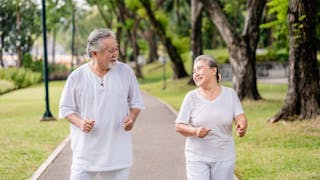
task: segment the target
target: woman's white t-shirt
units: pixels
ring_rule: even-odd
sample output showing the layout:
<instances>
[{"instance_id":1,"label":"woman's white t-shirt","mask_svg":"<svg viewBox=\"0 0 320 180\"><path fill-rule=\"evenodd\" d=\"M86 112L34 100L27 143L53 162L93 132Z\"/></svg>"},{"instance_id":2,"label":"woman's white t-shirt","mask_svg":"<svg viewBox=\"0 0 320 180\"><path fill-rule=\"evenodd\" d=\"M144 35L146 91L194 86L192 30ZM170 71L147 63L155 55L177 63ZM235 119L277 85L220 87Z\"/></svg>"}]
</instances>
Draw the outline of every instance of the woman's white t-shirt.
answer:
<instances>
[{"instance_id":1,"label":"woman's white t-shirt","mask_svg":"<svg viewBox=\"0 0 320 180\"><path fill-rule=\"evenodd\" d=\"M235 116L244 113L239 99L236 93L232 88L221 86L222 88L220 95L212 101L210 101L201 96L198 88L187 93L185 97L176 120L177 123L189 124L195 127L203 127L211 129L208 135L202 139L194 136L186 138L185 153L187 161L219 162L224 161L235 160L235 146L232 134L232 123Z\"/></svg>"},{"instance_id":2,"label":"woman's white t-shirt","mask_svg":"<svg viewBox=\"0 0 320 180\"><path fill-rule=\"evenodd\" d=\"M132 165L132 140L131 133L124 130L122 126L123 121L129 112L129 108L135 108L144 109L142 97L140 93L137 81L133 71L127 64L117 62L103 78L103 80L94 74L90 68L88 63L81 66L71 73L66 82L60 101L60 117L64 118L69 115L74 113L83 119L88 118L96 121L94 127L89 133L84 133L77 126L70 124L71 147L73 152L72 167L73 169L89 171L105 171L129 167Z\"/></svg>"}]
</instances>

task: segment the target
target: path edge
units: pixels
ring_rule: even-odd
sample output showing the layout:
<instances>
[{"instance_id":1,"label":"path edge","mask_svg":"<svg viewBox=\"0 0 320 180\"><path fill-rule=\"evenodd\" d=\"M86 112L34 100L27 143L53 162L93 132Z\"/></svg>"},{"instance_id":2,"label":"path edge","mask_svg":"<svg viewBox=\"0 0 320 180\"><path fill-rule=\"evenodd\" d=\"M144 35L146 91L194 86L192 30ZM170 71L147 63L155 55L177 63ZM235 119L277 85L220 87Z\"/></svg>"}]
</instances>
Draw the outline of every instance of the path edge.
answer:
<instances>
[{"instance_id":1,"label":"path edge","mask_svg":"<svg viewBox=\"0 0 320 180\"><path fill-rule=\"evenodd\" d=\"M50 155L47 159L35 172L30 179L31 180L36 180L40 178L40 177L45 171L49 166L56 158L61 152L65 146L69 143L70 139L70 135L68 135L60 144Z\"/></svg>"}]
</instances>

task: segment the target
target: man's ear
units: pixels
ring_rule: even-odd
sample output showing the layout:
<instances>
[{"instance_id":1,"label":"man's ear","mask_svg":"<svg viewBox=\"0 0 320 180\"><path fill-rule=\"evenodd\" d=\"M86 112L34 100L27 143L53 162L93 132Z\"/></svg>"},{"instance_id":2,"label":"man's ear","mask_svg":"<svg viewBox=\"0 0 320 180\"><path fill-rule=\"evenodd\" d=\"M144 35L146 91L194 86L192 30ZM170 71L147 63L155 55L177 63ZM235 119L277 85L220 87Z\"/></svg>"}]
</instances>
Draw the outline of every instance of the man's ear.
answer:
<instances>
[{"instance_id":1,"label":"man's ear","mask_svg":"<svg viewBox=\"0 0 320 180\"><path fill-rule=\"evenodd\" d=\"M96 56L97 54L97 52L96 51L92 51L92 56Z\"/></svg>"}]
</instances>

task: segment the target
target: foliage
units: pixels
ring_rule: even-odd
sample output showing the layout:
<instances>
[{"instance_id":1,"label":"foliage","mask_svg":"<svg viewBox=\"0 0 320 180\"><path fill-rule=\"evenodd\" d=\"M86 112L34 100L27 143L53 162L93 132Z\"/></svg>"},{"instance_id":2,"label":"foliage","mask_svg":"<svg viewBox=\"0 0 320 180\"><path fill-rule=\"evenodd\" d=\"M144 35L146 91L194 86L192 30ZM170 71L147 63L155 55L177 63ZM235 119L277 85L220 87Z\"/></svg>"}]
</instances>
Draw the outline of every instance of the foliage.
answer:
<instances>
[{"instance_id":1,"label":"foliage","mask_svg":"<svg viewBox=\"0 0 320 180\"><path fill-rule=\"evenodd\" d=\"M235 29L238 33L241 33L244 24L245 14L246 4L247 0L236 0L238 1L230 0L221 0L224 4L223 10L225 13L229 22L232 22L232 24Z\"/></svg>"},{"instance_id":2,"label":"foliage","mask_svg":"<svg viewBox=\"0 0 320 180\"><path fill-rule=\"evenodd\" d=\"M63 80L67 79L68 76L70 72L70 68L69 70L64 64L51 64L48 66L49 74L49 80Z\"/></svg>"},{"instance_id":3,"label":"foliage","mask_svg":"<svg viewBox=\"0 0 320 180\"><path fill-rule=\"evenodd\" d=\"M31 0L26 0L22 1L18 0L2 0L0 3L0 35L4 36L4 46L6 51L13 53L17 52L17 46L21 46L23 51L24 52L28 52L32 46L35 38L40 34L40 12L35 2Z\"/></svg>"},{"instance_id":4,"label":"foliage","mask_svg":"<svg viewBox=\"0 0 320 180\"><path fill-rule=\"evenodd\" d=\"M289 49L288 36L289 32L287 24L287 19L288 3L290 3L286 0L272 0L267 3L268 11L268 16L269 22L260 25L260 28L264 29L268 28L272 28L272 33L274 40L273 44L273 48L272 46L269 52L274 51L274 52L270 54L277 54L277 51L284 48L288 50Z\"/></svg>"},{"instance_id":5,"label":"foliage","mask_svg":"<svg viewBox=\"0 0 320 180\"><path fill-rule=\"evenodd\" d=\"M28 87L28 86L39 83L42 79L41 73L33 72L31 70L23 68L5 68L7 69L2 68L1 70L0 68L0 79L4 80L13 81L15 85L15 87L19 89L20 88Z\"/></svg>"},{"instance_id":6,"label":"foliage","mask_svg":"<svg viewBox=\"0 0 320 180\"><path fill-rule=\"evenodd\" d=\"M96 28L105 27L105 25L100 15L95 9L91 9L91 10L84 11L80 11L76 13L76 19L78 19L79 20L75 22L76 24L76 33L75 37L76 47L79 55L87 54L86 53L86 48L87 39L86 39L88 35L92 30ZM59 36L57 38L57 42L63 46L64 48L70 52L71 50L70 46L71 42L71 38L70 34L71 34L71 28L65 29L60 28L58 31Z\"/></svg>"},{"instance_id":7,"label":"foliage","mask_svg":"<svg viewBox=\"0 0 320 180\"><path fill-rule=\"evenodd\" d=\"M33 71L33 72L37 72L42 73L43 69L43 67L42 60L35 61L34 62L30 53L25 53L27 54L24 54L22 61L22 67L27 68Z\"/></svg>"}]
</instances>

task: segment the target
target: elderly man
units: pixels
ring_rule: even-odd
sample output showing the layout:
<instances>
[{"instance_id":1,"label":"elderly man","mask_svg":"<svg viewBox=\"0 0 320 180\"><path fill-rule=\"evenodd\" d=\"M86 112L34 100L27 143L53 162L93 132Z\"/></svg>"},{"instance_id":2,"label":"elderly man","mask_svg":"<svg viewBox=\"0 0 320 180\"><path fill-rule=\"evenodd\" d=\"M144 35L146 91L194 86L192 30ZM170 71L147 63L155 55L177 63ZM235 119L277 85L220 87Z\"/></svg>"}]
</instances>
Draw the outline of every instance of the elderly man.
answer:
<instances>
[{"instance_id":1,"label":"elderly man","mask_svg":"<svg viewBox=\"0 0 320 180\"><path fill-rule=\"evenodd\" d=\"M137 80L132 69L126 64L117 61L119 52L117 40L113 32L108 29L97 29L90 33L87 43L87 51L91 61L81 66L71 73L66 82L60 101L60 117L65 118L70 122L70 127L71 145L73 153L70 180L85 180L93 179L98 173L102 179L123 180L129 179L130 168L132 165L132 142L131 131L136 119L140 112L144 107Z\"/></svg>"}]
</instances>

